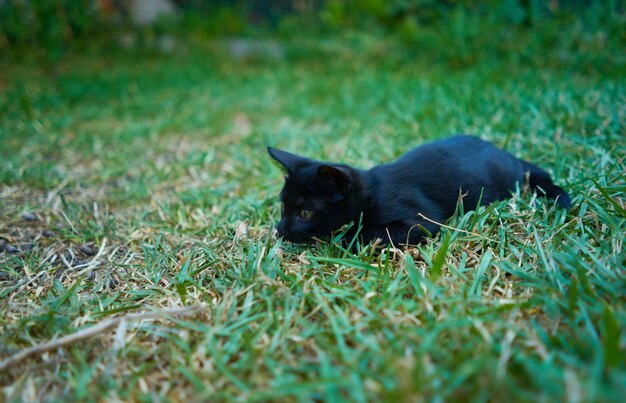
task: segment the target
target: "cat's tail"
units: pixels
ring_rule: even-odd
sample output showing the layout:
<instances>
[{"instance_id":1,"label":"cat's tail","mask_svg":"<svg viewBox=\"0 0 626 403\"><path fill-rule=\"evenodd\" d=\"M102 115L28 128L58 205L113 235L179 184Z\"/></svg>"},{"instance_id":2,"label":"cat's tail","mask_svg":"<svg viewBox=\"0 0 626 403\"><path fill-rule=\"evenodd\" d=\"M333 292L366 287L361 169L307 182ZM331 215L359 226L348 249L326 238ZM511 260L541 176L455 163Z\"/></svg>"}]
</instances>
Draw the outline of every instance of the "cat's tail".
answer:
<instances>
[{"instance_id":1,"label":"cat's tail","mask_svg":"<svg viewBox=\"0 0 626 403\"><path fill-rule=\"evenodd\" d=\"M537 166L524 161L525 170L528 174L528 182L531 188L537 192L539 196L545 197L556 200L557 205L568 210L571 206L571 199L568 193L560 187L554 184L549 174L544 170Z\"/></svg>"}]
</instances>

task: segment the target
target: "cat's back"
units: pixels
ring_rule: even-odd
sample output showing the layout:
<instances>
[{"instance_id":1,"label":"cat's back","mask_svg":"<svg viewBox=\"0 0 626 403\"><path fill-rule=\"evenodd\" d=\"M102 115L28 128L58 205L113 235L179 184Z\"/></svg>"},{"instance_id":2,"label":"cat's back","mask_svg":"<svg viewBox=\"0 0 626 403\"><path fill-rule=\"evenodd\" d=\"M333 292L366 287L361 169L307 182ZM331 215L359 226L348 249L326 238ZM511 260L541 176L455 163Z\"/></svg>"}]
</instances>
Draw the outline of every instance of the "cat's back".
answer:
<instances>
[{"instance_id":1,"label":"cat's back","mask_svg":"<svg viewBox=\"0 0 626 403\"><path fill-rule=\"evenodd\" d=\"M416 187L440 189L448 185L458 191L459 185L465 185L488 186L496 181L510 182L523 179L523 163L513 155L478 137L469 135L457 135L451 137L424 144L406 153L394 162L374 167L370 172L382 181Z\"/></svg>"},{"instance_id":2,"label":"cat's back","mask_svg":"<svg viewBox=\"0 0 626 403\"><path fill-rule=\"evenodd\" d=\"M436 164L437 162L460 158L462 159L475 157L481 154L488 153L497 153L502 151L490 143L476 136L468 135L456 135L447 138L430 142L417 147L401 156L394 164L402 165L407 163L412 164L418 161L423 164L428 163Z\"/></svg>"}]
</instances>

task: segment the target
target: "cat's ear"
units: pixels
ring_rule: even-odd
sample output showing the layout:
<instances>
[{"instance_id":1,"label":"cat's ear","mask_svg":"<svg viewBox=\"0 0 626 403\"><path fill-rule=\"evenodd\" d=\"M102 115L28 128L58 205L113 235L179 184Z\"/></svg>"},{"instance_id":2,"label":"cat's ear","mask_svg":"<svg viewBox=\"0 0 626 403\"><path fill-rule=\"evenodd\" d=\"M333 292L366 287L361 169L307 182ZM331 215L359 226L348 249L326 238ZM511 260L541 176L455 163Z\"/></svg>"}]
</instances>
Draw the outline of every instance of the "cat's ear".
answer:
<instances>
[{"instance_id":1,"label":"cat's ear","mask_svg":"<svg viewBox=\"0 0 626 403\"><path fill-rule=\"evenodd\" d=\"M284 167L288 173L292 173L299 167L311 161L308 158L302 157L285 151L270 147L266 147L270 156Z\"/></svg>"},{"instance_id":2,"label":"cat's ear","mask_svg":"<svg viewBox=\"0 0 626 403\"><path fill-rule=\"evenodd\" d=\"M321 165L318 167L317 174L318 178L334 183L341 190L345 190L349 188L352 183L352 176L349 170L341 167L332 166L328 165Z\"/></svg>"}]
</instances>

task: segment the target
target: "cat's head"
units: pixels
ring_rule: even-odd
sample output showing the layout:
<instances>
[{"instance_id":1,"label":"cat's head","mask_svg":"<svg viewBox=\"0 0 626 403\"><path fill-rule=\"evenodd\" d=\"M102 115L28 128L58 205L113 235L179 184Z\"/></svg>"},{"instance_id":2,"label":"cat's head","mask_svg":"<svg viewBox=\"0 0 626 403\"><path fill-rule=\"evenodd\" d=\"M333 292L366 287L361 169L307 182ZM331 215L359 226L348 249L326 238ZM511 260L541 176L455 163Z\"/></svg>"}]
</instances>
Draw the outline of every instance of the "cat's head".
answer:
<instances>
[{"instance_id":1,"label":"cat's head","mask_svg":"<svg viewBox=\"0 0 626 403\"><path fill-rule=\"evenodd\" d=\"M286 239L292 242L301 243L309 240L313 237L323 237L328 235L333 231L357 218L360 211L360 183L357 171L345 165L332 164L320 162L280 150L268 147L269 155L283 167L286 174L284 187L279 195L282 203L281 218L277 228L278 233Z\"/></svg>"}]
</instances>

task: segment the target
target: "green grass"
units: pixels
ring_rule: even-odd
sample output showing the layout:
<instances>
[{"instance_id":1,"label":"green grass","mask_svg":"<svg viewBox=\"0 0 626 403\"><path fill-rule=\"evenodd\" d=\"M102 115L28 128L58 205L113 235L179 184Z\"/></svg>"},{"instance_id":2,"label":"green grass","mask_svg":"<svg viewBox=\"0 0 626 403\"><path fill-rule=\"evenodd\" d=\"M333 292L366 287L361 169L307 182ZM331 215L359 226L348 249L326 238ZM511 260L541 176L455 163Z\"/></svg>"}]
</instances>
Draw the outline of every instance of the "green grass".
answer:
<instances>
[{"instance_id":1,"label":"green grass","mask_svg":"<svg viewBox=\"0 0 626 403\"><path fill-rule=\"evenodd\" d=\"M135 323L34 358L0 374L5 400L59 399L186 400L372 400L619 401L626 386L626 256L623 252L626 202L625 151L626 88L620 56L598 47L604 64L540 63L496 54L458 65L437 58L437 48L416 60L379 58L379 50L394 43L364 36L368 53L333 50L276 61L231 61L201 50L174 57L136 54L68 55L61 63L2 62L0 80L0 238L0 358L96 324L107 317L183 305L205 304L206 309L197 316ZM456 132L474 133L548 169L572 195L574 208L566 213L528 193L453 218L439 236L418 247L374 253L366 246L351 254L332 242L303 247L284 243L270 229L280 214L277 199L283 177L265 152L267 145L364 167L391 160L418 144ZM39 220L25 221L24 213L35 213ZM585 50L566 48L573 57ZM445 40L440 51L452 52ZM7 245L20 249L9 254Z\"/></svg>"}]
</instances>

